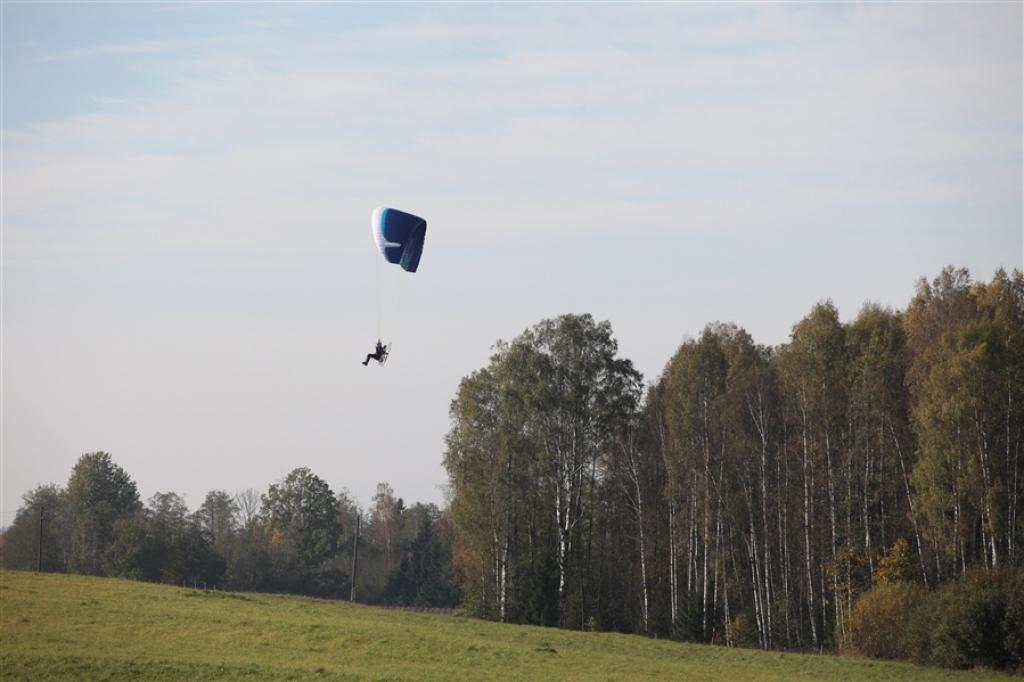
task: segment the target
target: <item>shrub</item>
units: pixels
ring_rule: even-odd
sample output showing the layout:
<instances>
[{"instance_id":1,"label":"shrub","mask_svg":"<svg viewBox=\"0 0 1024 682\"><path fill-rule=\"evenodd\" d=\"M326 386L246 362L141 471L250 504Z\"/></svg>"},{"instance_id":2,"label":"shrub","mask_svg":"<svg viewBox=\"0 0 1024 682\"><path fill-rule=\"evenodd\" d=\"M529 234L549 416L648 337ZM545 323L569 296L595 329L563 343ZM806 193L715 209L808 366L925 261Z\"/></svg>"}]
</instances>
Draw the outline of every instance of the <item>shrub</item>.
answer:
<instances>
[{"instance_id":1,"label":"shrub","mask_svg":"<svg viewBox=\"0 0 1024 682\"><path fill-rule=\"evenodd\" d=\"M899 537L884 556L880 557L873 579L876 584L885 584L912 580L918 574L912 562L909 544L905 538Z\"/></svg>"},{"instance_id":2,"label":"shrub","mask_svg":"<svg viewBox=\"0 0 1024 682\"><path fill-rule=\"evenodd\" d=\"M727 643L737 647L754 648L758 647L760 644L758 631L751 619L747 614L741 613L726 624L726 633Z\"/></svg>"},{"instance_id":3,"label":"shrub","mask_svg":"<svg viewBox=\"0 0 1024 682\"><path fill-rule=\"evenodd\" d=\"M1003 668L1019 664L1018 651L1020 636L1014 585L1021 580L1021 570L1011 571L985 571L972 574L957 582L946 585L932 593L913 613L910 636L915 659L921 662L952 668L965 668L976 666Z\"/></svg>"},{"instance_id":4,"label":"shrub","mask_svg":"<svg viewBox=\"0 0 1024 682\"><path fill-rule=\"evenodd\" d=\"M1006 634L1005 645L1008 658L1008 664L1011 668L1024 671L1024 569L1017 569L1010 576L1006 584L1006 610L1003 623L1004 630Z\"/></svg>"},{"instance_id":5,"label":"shrub","mask_svg":"<svg viewBox=\"0 0 1024 682\"><path fill-rule=\"evenodd\" d=\"M851 639L850 647L853 652L865 656L888 659L910 658L912 654L907 634L912 612L926 595L928 590L919 585L907 582L890 582L880 584L860 596L855 603L850 618Z\"/></svg>"}]
</instances>

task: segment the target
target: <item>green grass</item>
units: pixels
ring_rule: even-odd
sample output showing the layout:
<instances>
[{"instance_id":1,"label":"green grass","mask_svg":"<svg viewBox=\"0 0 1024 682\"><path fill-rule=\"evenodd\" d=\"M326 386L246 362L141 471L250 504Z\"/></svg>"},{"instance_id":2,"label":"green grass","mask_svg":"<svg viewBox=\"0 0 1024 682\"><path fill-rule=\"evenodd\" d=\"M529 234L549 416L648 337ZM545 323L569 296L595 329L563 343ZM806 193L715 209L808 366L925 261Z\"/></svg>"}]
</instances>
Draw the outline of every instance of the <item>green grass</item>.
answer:
<instances>
[{"instance_id":1,"label":"green grass","mask_svg":"<svg viewBox=\"0 0 1024 682\"><path fill-rule=\"evenodd\" d=\"M304 598L201 591L112 579L2 571L0 575L0 680L445 680L687 680L691 681L888 680L1007 680L1007 676L981 671L958 672L845 657L788 654L687 644L606 633L583 633L527 626L504 625L460 617L401 612Z\"/></svg>"}]
</instances>

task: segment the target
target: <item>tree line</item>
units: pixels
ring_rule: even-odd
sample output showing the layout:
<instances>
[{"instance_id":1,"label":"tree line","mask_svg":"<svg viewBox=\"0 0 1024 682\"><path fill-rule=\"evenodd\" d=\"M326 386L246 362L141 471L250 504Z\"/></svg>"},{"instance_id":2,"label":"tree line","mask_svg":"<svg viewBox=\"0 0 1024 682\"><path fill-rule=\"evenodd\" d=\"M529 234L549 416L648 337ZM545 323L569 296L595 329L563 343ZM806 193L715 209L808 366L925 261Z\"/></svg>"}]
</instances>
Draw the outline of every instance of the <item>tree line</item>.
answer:
<instances>
[{"instance_id":1,"label":"tree line","mask_svg":"<svg viewBox=\"0 0 1024 682\"><path fill-rule=\"evenodd\" d=\"M198 509L191 513L180 494L158 491L143 505L135 482L106 452L85 453L75 464L66 486L42 485L26 494L13 522L2 534L2 564L5 568L77 573L243 591L284 592L373 603L431 607L456 607L460 600L459 588L450 571L452 530L444 514L434 504L417 504L407 507L387 483L380 483L368 510L361 509L346 491L336 493L309 468L297 468L262 493L250 488L233 495L221 490L210 491Z\"/></svg>"},{"instance_id":2,"label":"tree line","mask_svg":"<svg viewBox=\"0 0 1024 682\"><path fill-rule=\"evenodd\" d=\"M697 338L685 339L657 379L647 387L630 361L619 357L610 325L586 315L567 315L539 323L509 342L499 342L488 365L463 378L452 404L445 459L452 495L450 512L455 532L454 563L469 610L502 621L640 633L703 642L819 651L856 648L853 611L859 598L894 577L930 590L978 571L1022 570L1024 523L1019 517L1024 481L1024 276L999 270L990 282L973 282L966 270L948 267L932 281L922 279L902 312L868 303L846 324L830 300L816 304L781 346L762 346L737 324L710 323Z\"/></svg>"}]
</instances>

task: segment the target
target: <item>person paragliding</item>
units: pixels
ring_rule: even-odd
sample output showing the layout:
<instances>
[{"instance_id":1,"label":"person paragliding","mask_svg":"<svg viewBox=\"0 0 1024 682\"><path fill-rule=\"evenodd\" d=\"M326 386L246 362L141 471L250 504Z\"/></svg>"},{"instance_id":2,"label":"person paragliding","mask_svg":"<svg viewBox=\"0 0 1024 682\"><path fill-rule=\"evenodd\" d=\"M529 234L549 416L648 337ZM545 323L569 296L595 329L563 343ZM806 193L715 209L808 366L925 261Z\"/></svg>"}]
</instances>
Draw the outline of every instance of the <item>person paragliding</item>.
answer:
<instances>
[{"instance_id":1,"label":"person paragliding","mask_svg":"<svg viewBox=\"0 0 1024 682\"><path fill-rule=\"evenodd\" d=\"M379 364L383 365L386 361L389 352L390 344L386 347L379 338L378 338L374 352L367 354L366 358L362 363L365 367L371 359L376 360Z\"/></svg>"},{"instance_id":2,"label":"person paragliding","mask_svg":"<svg viewBox=\"0 0 1024 682\"><path fill-rule=\"evenodd\" d=\"M393 208L379 207L373 211L371 218L371 231L378 249L386 262L400 266L406 272L413 273L417 271L423 250L427 223L423 218ZM362 364L366 367L372 358L382 365L387 361L390 350L390 343L386 347L378 337L374 352L368 354ZM379 284L378 280L378 336L381 336L380 323L381 316Z\"/></svg>"}]
</instances>

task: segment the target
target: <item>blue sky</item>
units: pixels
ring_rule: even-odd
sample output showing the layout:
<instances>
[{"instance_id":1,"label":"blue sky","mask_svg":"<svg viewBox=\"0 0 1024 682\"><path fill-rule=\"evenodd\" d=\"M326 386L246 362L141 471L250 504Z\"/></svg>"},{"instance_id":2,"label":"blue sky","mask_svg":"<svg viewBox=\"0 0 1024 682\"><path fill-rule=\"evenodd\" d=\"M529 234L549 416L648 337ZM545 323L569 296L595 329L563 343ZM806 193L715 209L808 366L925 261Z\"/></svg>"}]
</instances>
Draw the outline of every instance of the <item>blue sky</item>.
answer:
<instances>
[{"instance_id":1,"label":"blue sky","mask_svg":"<svg viewBox=\"0 0 1024 682\"><path fill-rule=\"evenodd\" d=\"M9 523L23 493L40 482L63 482L80 453L105 449L136 478L144 497L173 489L195 508L209 489L261 489L302 465L368 504L377 481L388 481L405 500L443 502L441 455L449 405L461 377L486 364L493 343L558 313L586 312L611 321L622 353L653 381L683 338L715 320L736 321L762 343L779 344L816 301L830 297L849 320L866 300L904 307L919 276L933 277L945 264L966 265L979 280L1022 264L1022 7L1020 3L558 4L3 3L3 524ZM378 204L422 214L430 223L421 269L414 277L379 265L367 223ZM359 365L376 340L378 326L395 347L387 368Z\"/></svg>"}]
</instances>

